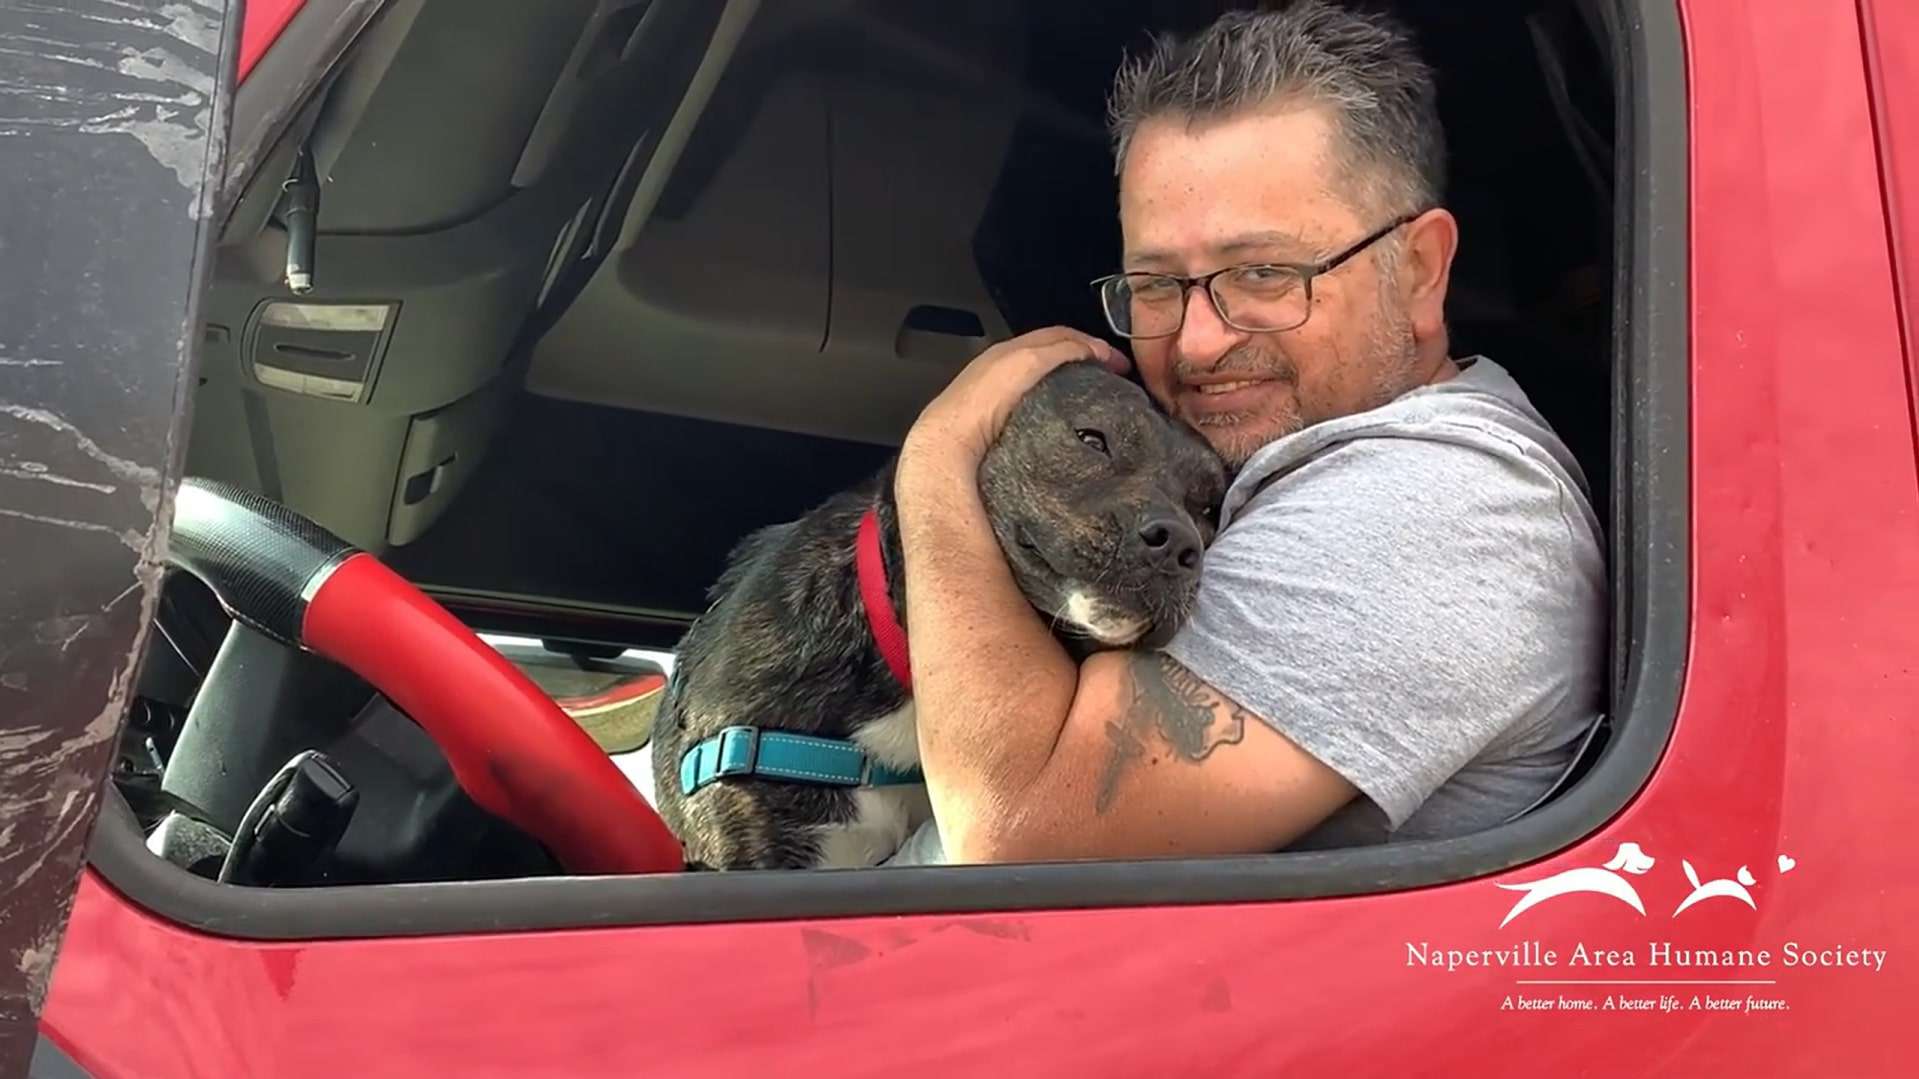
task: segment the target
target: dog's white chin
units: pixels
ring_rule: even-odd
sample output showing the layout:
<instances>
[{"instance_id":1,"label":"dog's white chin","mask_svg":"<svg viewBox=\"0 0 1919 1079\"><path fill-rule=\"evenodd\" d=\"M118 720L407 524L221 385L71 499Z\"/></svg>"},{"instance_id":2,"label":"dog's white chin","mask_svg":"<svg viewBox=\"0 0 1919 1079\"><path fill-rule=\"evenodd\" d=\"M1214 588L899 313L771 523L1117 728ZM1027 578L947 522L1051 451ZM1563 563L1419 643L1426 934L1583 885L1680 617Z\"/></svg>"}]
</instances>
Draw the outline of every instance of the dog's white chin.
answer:
<instances>
[{"instance_id":1,"label":"dog's white chin","mask_svg":"<svg viewBox=\"0 0 1919 1079\"><path fill-rule=\"evenodd\" d=\"M1060 615L1062 619L1103 645L1121 647L1133 644L1144 636L1151 627L1151 620L1119 610L1095 596L1084 585L1069 585Z\"/></svg>"}]
</instances>

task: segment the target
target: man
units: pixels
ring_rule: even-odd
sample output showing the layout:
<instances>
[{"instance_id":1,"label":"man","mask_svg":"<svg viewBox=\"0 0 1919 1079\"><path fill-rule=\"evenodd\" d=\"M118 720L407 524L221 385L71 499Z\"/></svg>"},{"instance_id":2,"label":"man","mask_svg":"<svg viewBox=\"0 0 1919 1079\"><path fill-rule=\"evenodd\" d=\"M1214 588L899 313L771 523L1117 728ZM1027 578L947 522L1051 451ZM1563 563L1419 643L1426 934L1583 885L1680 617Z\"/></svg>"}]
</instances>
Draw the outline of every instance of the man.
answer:
<instances>
[{"instance_id":1,"label":"man","mask_svg":"<svg viewBox=\"0 0 1919 1079\"><path fill-rule=\"evenodd\" d=\"M1099 284L1112 329L1129 340L1140 380L1167 410L1195 424L1236 471L1190 623L1161 652L1106 652L1076 666L1020 597L989 531L974 477L982 455L1020 395L1056 364L1093 359L1123 371L1128 361L1099 339L1065 328L1036 331L984 352L923 413L904 443L897 482L910 604L908 620L922 754L937 825L897 859L970 862L1262 852L1464 834L1498 824L1526 808L1558 779L1600 709L1605 587L1599 527L1575 461L1503 370L1488 358L1451 359L1443 311L1457 223L1439 204L1445 160L1430 74L1396 25L1307 0L1273 13L1230 15L1187 42L1162 41L1123 69L1111 97L1126 272Z\"/></svg>"}]
</instances>

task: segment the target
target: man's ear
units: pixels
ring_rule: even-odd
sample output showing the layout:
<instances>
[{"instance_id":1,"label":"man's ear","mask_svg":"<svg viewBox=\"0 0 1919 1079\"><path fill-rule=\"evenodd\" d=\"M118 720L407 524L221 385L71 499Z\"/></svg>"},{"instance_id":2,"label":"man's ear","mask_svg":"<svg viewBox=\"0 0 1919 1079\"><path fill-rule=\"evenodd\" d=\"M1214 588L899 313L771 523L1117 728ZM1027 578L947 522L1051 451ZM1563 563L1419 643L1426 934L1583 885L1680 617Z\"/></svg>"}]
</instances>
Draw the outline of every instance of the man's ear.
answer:
<instances>
[{"instance_id":1,"label":"man's ear","mask_svg":"<svg viewBox=\"0 0 1919 1079\"><path fill-rule=\"evenodd\" d=\"M1445 304L1452 262L1457 249L1458 229L1456 219L1444 208L1436 208L1428 211L1407 225L1400 265L1401 283L1415 334L1422 340L1440 336L1444 333Z\"/></svg>"}]
</instances>

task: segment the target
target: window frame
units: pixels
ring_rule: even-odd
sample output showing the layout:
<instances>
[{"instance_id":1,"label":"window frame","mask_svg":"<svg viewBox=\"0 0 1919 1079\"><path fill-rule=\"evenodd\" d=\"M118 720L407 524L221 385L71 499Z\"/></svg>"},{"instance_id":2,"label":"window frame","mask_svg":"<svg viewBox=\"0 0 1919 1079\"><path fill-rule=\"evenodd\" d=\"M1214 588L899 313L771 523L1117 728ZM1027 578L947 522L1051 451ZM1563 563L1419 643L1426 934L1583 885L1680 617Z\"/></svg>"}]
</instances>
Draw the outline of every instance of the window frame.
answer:
<instances>
[{"instance_id":1,"label":"window frame","mask_svg":"<svg viewBox=\"0 0 1919 1079\"><path fill-rule=\"evenodd\" d=\"M1608 533L1614 577L1611 735L1589 773L1558 798L1514 821L1470 836L1357 849L1214 858L869 869L814 873L769 871L261 890L229 888L194 876L149 854L118 791L110 792L91 843L89 862L106 883L151 912L194 929L231 937L268 940L374 937L981 911L1111 908L1352 897L1440 885L1478 877L1549 856L1594 833L1631 801L1650 779L1673 730L1685 673L1690 624L1690 551L1688 123L1683 35L1675 0L1593 0L1612 41L1616 111L1613 367L1613 511ZM261 124L259 145L235 147L237 167L262 158L274 125ZM247 87L258 92L265 63Z\"/></svg>"}]
</instances>

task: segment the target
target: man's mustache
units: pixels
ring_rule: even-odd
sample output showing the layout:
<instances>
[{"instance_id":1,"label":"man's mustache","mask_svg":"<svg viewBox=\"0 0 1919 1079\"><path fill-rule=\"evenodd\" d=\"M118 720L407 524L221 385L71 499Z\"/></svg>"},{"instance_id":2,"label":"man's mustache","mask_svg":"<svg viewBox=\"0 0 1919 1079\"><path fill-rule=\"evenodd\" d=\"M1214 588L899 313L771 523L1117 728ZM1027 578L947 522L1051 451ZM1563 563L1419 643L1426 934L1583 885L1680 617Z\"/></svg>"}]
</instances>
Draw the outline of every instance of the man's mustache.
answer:
<instances>
[{"instance_id":1,"label":"man's mustache","mask_svg":"<svg viewBox=\"0 0 1919 1079\"><path fill-rule=\"evenodd\" d=\"M1182 359L1173 364L1173 376L1182 383L1198 376L1243 375L1252 378L1270 379L1291 382L1297 379L1297 367L1284 355L1251 345L1242 345L1231 350L1214 363L1202 364Z\"/></svg>"}]
</instances>

